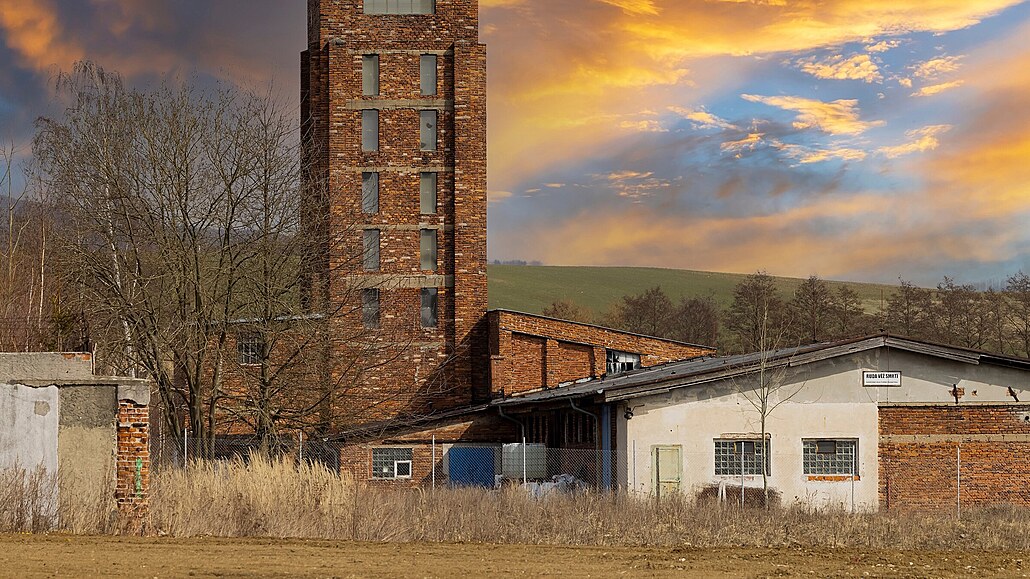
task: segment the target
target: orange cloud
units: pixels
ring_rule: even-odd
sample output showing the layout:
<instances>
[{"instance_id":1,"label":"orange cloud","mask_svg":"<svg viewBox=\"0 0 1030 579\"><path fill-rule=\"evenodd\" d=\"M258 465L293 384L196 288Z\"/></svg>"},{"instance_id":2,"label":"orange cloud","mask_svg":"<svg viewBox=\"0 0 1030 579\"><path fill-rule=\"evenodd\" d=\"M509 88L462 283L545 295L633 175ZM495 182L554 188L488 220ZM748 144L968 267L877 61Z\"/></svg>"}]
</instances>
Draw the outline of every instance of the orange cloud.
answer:
<instances>
[{"instance_id":1,"label":"orange cloud","mask_svg":"<svg viewBox=\"0 0 1030 579\"><path fill-rule=\"evenodd\" d=\"M818 129L832 135L858 135L871 128L883 125L883 121L861 121L857 100L839 100L828 102L793 96L764 96L745 94L741 97L746 100L780 108L799 113L793 125L798 130Z\"/></svg>"},{"instance_id":2,"label":"orange cloud","mask_svg":"<svg viewBox=\"0 0 1030 579\"><path fill-rule=\"evenodd\" d=\"M9 47L20 55L24 64L38 70L44 70L55 64L65 69L69 69L73 63L84 58L84 51L81 46L68 40L58 19L56 8L50 0L33 0L28 2L15 0L1 0L0 5L0 26L3 30Z\"/></svg>"},{"instance_id":3,"label":"orange cloud","mask_svg":"<svg viewBox=\"0 0 1030 579\"><path fill-rule=\"evenodd\" d=\"M947 82L925 86L915 92L910 96L919 97L932 96L948 90L960 87L965 83L961 80Z\"/></svg>"},{"instance_id":4,"label":"orange cloud","mask_svg":"<svg viewBox=\"0 0 1030 579\"><path fill-rule=\"evenodd\" d=\"M906 136L910 141L899 145L882 147L877 151L889 158L894 158L914 153L930 151L936 149L939 143L938 137L952 128L951 125L932 125L921 129L911 130L906 132Z\"/></svg>"},{"instance_id":5,"label":"orange cloud","mask_svg":"<svg viewBox=\"0 0 1030 579\"><path fill-rule=\"evenodd\" d=\"M483 18L491 47L491 148L505 153L491 160L491 185L501 189L513 189L524 176L592 155L626 132L646 127L635 117L642 109L666 110L670 104L695 109L710 96L748 76L749 60L716 58L735 55L780 55L836 46L849 42L894 42L889 38L912 32L943 32L969 27L1021 0L862 0L727 1L641 0L483 0ZM849 74L875 78L869 66L855 60ZM497 51L498 46L513 46L516 50ZM844 131L861 132L859 123Z\"/></svg>"},{"instance_id":6,"label":"orange cloud","mask_svg":"<svg viewBox=\"0 0 1030 579\"><path fill-rule=\"evenodd\" d=\"M868 83L879 82L883 79L878 66L873 62L868 54L858 54L849 58L839 55L820 60L813 57L800 60L796 63L801 70L818 78L825 79L850 80L861 80Z\"/></svg>"}]
</instances>

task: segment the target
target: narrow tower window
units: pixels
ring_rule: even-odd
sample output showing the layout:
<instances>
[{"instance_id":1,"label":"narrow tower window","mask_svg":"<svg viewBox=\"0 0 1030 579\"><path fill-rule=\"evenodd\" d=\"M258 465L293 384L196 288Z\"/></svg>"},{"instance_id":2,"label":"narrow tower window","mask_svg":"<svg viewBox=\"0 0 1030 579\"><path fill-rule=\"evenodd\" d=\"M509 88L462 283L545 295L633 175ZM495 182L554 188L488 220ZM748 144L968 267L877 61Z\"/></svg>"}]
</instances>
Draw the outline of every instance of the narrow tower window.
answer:
<instances>
[{"instance_id":1,"label":"narrow tower window","mask_svg":"<svg viewBox=\"0 0 1030 579\"><path fill-rule=\"evenodd\" d=\"M380 67L378 55L364 55L362 58L362 76L363 96L378 96L380 93Z\"/></svg>"},{"instance_id":2,"label":"narrow tower window","mask_svg":"<svg viewBox=\"0 0 1030 579\"><path fill-rule=\"evenodd\" d=\"M366 214L375 214L379 212L379 195L380 191L379 180L379 173L370 172L368 173L362 173L362 211Z\"/></svg>"},{"instance_id":3,"label":"narrow tower window","mask_svg":"<svg viewBox=\"0 0 1030 579\"><path fill-rule=\"evenodd\" d=\"M374 109L362 110L362 151L369 152L374 152L379 150L379 111Z\"/></svg>"},{"instance_id":4,"label":"narrow tower window","mask_svg":"<svg viewBox=\"0 0 1030 579\"><path fill-rule=\"evenodd\" d=\"M422 110L420 113L421 128L420 135L421 142L420 147L423 151L437 151L437 110Z\"/></svg>"},{"instance_id":5,"label":"narrow tower window","mask_svg":"<svg viewBox=\"0 0 1030 579\"><path fill-rule=\"evenodd\" d=\"M438 253L438 249L437 230L424 229L420 231L420 239L421 269L425 271L433 271L437 269Z\"/></svg>"},{"instance_id":6,"label":"narrow tower window","mask_svg":"<svg viewBox=\"0 0 1030 579\"><path fill-rule=\"evenodd\" d=\"M420 196L421 214L429 215L437 213L437 195L438 175L434 172L423 172L420 176Z\"/></svg>"},{"instance_id":7,"label":"narrow tower window","mask_svg":"<svg viewBox=\"0 0 1030 579\"><path fill-rule=\"evenodd\" d=\"M420 64L421 94L425 96L437 95L437 86L438 82L437 75L437 56L430 54L421 55Z\"/></svg>"},{"instance_id":8,"label":"narrow tower window","mask_svg":"<svg viewBox=\"0 0 1030 579\"><path fill-rule=\"evenodd\" d=\"M438 290L434 288L423 288L421 292L421 323L424 328L436 328L438 324Z\"/></svg>"},{"instance_id":9,"label":"narrow tower window","mask_svg":"<svg viewBox=\"0 0 1030 579\"><path fill-rule=\"evenodd\" d=\"M380 326L380 291L377 289L364 289L362 292L362 315L364 327L370 329L378 329Z\"/></svg>"},{"instance_id":10,"label":"narrow tower window","mask_svg":"<svg viewBox=\"0 0 1030 579\"><path fill-rule=\"evenodd\" d=\"M435 13L435 0L364 0L364 13L373 15L392 14L430 15Z\"/></svg>"},{"instance_id":11,"label":"narrow tower window","mask_svg":"<svg viewBox=\"0 0 1030 579\"><path fill-rule=\"evenodd\" d=\"M379 271L380 267L380 231L376 229L363 230L363 263L365 271Z\"/></svg>"}]
</instances>

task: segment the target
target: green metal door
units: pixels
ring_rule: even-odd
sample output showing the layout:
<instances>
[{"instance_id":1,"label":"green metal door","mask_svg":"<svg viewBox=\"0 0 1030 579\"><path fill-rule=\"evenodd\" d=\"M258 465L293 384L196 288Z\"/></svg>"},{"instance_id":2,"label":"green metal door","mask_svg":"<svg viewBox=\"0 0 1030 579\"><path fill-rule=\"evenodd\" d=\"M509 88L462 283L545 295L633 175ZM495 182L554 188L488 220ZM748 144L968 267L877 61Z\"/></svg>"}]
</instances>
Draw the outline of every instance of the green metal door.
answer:
<instances>
[{"instance_id":1,"label":"green metal door","mask_svg":"<svg viewBox=\"0 0 1030 579\"><path fill-rule=\"evenodd\" d=\"M674 446L654 446L652 453L654 478L653 485L657 498L678 493L681 487L682 467L682 449L680 445Z\"/></svg>"}]
</instances>

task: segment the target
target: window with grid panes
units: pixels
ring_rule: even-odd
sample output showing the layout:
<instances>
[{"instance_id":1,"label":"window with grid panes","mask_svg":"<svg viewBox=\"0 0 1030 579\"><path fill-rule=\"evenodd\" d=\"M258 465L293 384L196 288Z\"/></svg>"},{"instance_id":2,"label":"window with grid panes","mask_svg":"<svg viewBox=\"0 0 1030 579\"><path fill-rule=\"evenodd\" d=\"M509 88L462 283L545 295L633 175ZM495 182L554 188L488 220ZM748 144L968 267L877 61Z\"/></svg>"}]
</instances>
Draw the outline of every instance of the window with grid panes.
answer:
<instances>
[{"instance_id":1,"label":"window with grid panes","mask_svg":"<svg viewBox=\"0 0 1030 579\"><path fill-rule=\"evenodd\" d=\"M372 452L372 478L385 479L411 478L412 474L413 448L374 448Z\"/></svg>"},{"instance_id":2,"label":"window with grid panes","mask_svg":"<svg viewBox=\"0 0 1030 579\"><path fill-rule=\"evenodd\" d=\"M769 441L766 441L764 452L762 443L760 439L752 440L715 440L715 475L761 475L763 463L765 468L766 474L770 474L770 463L769 456L771 447Z\"/></svg>"},{"instance_id":3,"label":"window with grid panes","mask_svg":"<svg viewBox=\"0 0 1030 579\"><path fill-rule=\"evenodd\" d=\"M804 474L809 475L848 475L857 474L856 458L857 454L857 440L803 440L803 452Z\"/></svg>"}]
</instances>

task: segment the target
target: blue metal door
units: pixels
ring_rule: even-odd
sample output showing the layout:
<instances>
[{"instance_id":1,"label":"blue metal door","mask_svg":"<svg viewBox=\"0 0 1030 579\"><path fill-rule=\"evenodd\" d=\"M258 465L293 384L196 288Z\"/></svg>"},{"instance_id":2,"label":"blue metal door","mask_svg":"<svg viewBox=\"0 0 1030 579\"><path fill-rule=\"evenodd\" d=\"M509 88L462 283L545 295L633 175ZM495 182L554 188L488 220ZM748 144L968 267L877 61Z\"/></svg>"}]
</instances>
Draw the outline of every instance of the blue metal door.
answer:
<instances>
[{"instance_id":1,"label":"blue metal door","mask_svg":"<svg viewBox=\"0 0 1030 579\"><path fill-rule=\"evenodd\" d=\"M490 488L494 487L496 470L495 461L495 449L490 447L452 447L448 452L448 474L451 484L457 486L473 486Z\"/></svg>"}]
</instances>

